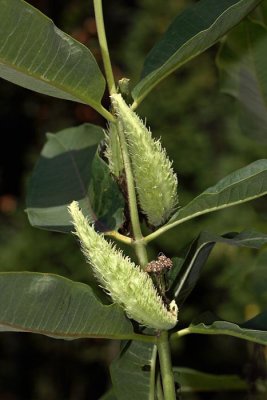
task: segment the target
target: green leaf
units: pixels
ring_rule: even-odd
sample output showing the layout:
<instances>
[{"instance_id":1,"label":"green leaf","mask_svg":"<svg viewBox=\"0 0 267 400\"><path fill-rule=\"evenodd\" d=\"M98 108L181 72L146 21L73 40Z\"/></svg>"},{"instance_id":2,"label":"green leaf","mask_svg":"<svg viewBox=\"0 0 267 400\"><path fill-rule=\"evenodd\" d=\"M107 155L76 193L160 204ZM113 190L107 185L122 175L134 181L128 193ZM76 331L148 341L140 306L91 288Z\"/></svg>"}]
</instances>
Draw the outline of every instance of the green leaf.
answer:
<instances>
[{"instance_id":1,"label":"green leaf","mask_svg":"<svg viewBox=\"0 0 267 400\"><path fill-rule=\"evenodd\" d=\"M132 341L125 344L118 358L113 361L110 368L111 377L113 386L113 390L117 400L150 400L150 393L154 390L155 380L156 345L148 343Z\"/></svg>"},{"instance_id":2,"label":"green leaf","mask_svg":"<svg viewBox=\"0 0 267 400\"><path fill-rule=\"evenodd\" d=\"M248 385L245 380L236 375L218 375L201 372L193 369L182 367L176 367L173 369L174 373L174 378L180 387L179 391L182 393L192 392L196 392L237 391L242 391L248 389Z\"/></svg>"},{"instance_id":3,"label":"green leaf","mask_svg":"<svg viewBox=\"0 0 267 400\"><path fill-rule=\"evenodd\" d=\"M124 200L117 185L110 175L107 165L101 160L96 152L99 144L103 137L103 132L100 127L89 124L85 124L80 126L63 130L56 134L47 134L47 142L42 151L41 156L36 165L29 183L26 202L28 215L31 225L44 229L69 232L72 228L67 207L73 200L78 200L84 212L90 220L95 222L98 231L106 231L119 228L123 221Z\"/></svg>"},{"instance_id":4,"label":"green leaf","mask_svg":"<svg viewBox=\"0 0 267 400\"><path fill-rule=\"evenodd\" d=\"M169 277L170 284L169 295L170 298L175 298L178 305L181 306L182 304L193 290L200 276L202 270L213 248L216 243L223 243L234 246L242 247L246 247L258 249L267 243L267 234L250 231L245 231L240 233L230 233L220 236L207 232L201 232L199 236L192 243L189 248L185 258L180 264L175 275L173 272Z\"/></svg>"},{"instance_id":5,"label":"green leaf","mask_svg":"<svg viewBox=\"0 0 267 400\"><path fill-rule=\"evenodd\" d=\"M105 226L117 229L121 226L124 220L124 199L122 194L117 185L114 181L110 173L108 165L100 158L98 153L96 153L92 165L92 176L89 187L88 195L91 201L94 212L98 217L98 221L95 226L100 230L106 230Z\"/></svg>"},{"instance_id":6,"label":"green leaf","mask_svg":"<svg viewBox=\"0 0 267 400\"><path fill-rule=\"evenodd\" d=\"M209 188L185 206L179 209L170 220L168 223L161 228L164 231L198 216L239 204L252 200L267 194L267 159L258 160L251 164L234 172L222 179L215 185Z\"/></svg>"},{"instance_id":7,"label":"green leaf","mask_svg":"<svg viewBox=\"0 0 267 400\"><path fill-rule=\"evenodd\" d=\"M167 274L168 286L168 287L172 287L174 281L180 272L185 260L183 257L174 257L170 260L172 260L172 265L171 269L167 271L166 276Z\"/></svg>"},{"instance_id":8,"label":"green leaf","mask_svg":"<svg viewBox=\"0 0 267 400\"><path fill-rule=\"evenodd\" d=\"M101 101L105 88L105 80L92 54L86 47L58 29L52 21L32 6L21 0L0 0L0 77L19 85L37 92L59 98L76 101L90 105L102 114L108 113L101 105Z\"/></svg>"},{"instance_id":9,"label":"green leaf","mask_svg":"<svg viewBox=\"0 0 267 400\"><path fill-rule=\"evenodd\" d=\"M0 273L0 331L9 331L32 332L56 338L73 339L94 337L118 339L131 338L133 331L131 323L126 317L121 307L115 304L109 305L102 304L89 286L52 274L32 273L24 272L20 273Z\"/></svg>"},{"instance_id":10,"label":"green leaf","mask_svg":"<svg viewBox=\"0 0 267 400\"><path fill-rule=\"evenodd\" d=\"M206 313L198 318L198 320L192 323L189 327L177 332L179 336L183 336L185 334L192 334L223 335L228 335L243 339L264 345L267 345L267 312L263 312L252 319L242 324L236 324L231 322L220 320L215 316L209 313Z\"/></svg>"},{"instance_id":11,"label":"green leaf","mask_svg":"<svg viewBox=\"0 0 267 400\"><path fill-rule=\"evenodd\" d=\"M137 84L132 94L136 104L140 103L143 99L158 83L175 70L216 43L229 30L239 22L255 7L262 1L260 0L200 0L176 17L160 40L152 49L145 60L141 81Z\"/></svg>"},{"instance_id":12,"label":"green leaf","mask_svg":"<svg viewBox=\"0 0 267 400\"><path fill-rule=\"evenodd\" d=\"M253 138L267 142L267 43L267 28L259 22L248 20L243 22L228 35L221 48L217 58L217 63L220 72L222 91L236 98L238 105L239 122L242 132Z\"/></svg>"}]
</instances>

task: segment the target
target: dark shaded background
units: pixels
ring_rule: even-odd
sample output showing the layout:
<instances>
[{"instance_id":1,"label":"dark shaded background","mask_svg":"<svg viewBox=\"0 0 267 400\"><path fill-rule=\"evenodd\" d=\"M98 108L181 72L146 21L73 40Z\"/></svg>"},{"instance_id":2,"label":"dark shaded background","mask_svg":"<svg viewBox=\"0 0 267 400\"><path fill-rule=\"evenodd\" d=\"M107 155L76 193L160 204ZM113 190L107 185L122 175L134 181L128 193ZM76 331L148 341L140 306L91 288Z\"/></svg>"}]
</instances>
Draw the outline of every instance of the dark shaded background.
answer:
<instances>
[{"instance_id":1,"label":"dark shaded background","mask_svg":"<svg viewBox=\"0 0 267 400\"><path fill-rule=\"evenodd\" d=\"M0 126L2 142L0 148L0 271L33 271L58 273L75 280L87 281L87 268L72 236L36 230L30 227L24 212L27 180L45 140L45 133L87 122L104 125L103 119L90 107L37 94L4 81L0 81ZM218 77L214 61L218 47L214 47L162 82L144 102L138 111L147 121L155 135L160 137L174 163L179 179L180 204L183 204L230 172L260 158L266 158L266 145L244 136L237 126L233 100L219 93ZM98 340L61 341L30 334L2 333L0 337L0 400L97 400L109 385L108 365L118 352L118 343ZM267 253L265 248L260 252L217 245L206 267L198 285L179 314L182 327L202 312L209 310L231 321L240 322L266 309L266 267ZM107 32L116 79L129 77L133 83L137 81L145 55L173 18L190 1L134 0L104 1ZM196 368L215 373L238 373L245 376L258 375L266 362L263 349L231 337L216 337L192 336L173 343L173 364ZM265 232L267 214L266 197L248 204L216 213L183 225L158 239L149 250L152 259L160 250L169 256L179 256L179 251L202 230L209 230L218 234L252 228ZM51 17L60 28L88 46L101 64L91 1L77 0L33 0L29 2ZM225 394L190 396L190 399L246 399L245 394L238 395ZM103 102L108 108L108 94Z\"/></svg>"}]
</instances>

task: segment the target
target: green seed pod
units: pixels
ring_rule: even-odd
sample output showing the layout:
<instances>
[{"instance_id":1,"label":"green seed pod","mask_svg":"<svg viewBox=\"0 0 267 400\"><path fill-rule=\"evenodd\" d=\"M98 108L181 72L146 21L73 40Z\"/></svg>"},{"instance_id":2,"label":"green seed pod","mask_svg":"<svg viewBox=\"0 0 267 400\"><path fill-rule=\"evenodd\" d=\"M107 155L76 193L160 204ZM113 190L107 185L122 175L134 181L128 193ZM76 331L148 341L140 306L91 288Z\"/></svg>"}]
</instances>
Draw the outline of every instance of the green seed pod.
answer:
<instances>
[{"instance_id":1,"label":"green seed pod","mask_svg":"<svg viewBox=\"0 0 267 400\"><path fill-rule=\"evenodd\" d=\"M154 226L159 226L168 220L177 206L178 202L177 190L178 182L177 177L172 168L172 164L166 154L165 148L163 149L159 140L153 139L151 133L138 116L125 102L120 94L113 94L111 98L117 117L123 128L129 147L137 193L140 206L142 210L147 217L149 223Z\"/></svg>"},{"instance_id":2,"label":"green seed pod","mask_svg":"<svg viewBox=\"0 0 267 400\"><path fill-rule=\"evenodd\" d=\"M121 175L124 168L121 150L116 126L114 123L110 123L108 127L108 129L105 133L105 137L106 147L105 155L108 159L110 172L118 179Z\"/></svg>"},{"instance_id":3,"label":"green seed pod","mask_svg":"<svg viewBox=\"0 0 267 400\"><path fill-rule=\"evenodd\" d=\"M93 227L89 225L88 221L80 210L77 202L72 202L69 208L75 229L75 234L79 237L84 255L93 268L95 275L106 292L110 294L114 302L120 304L124 309L127 315L141 324L148 327L161 330L167 330L172 328L176 325L178 310L175 301L172 301L168 310L165 306L161 298L158 294L149 275L143 271L131 261L128 257L124 257L121 251L117 250L115 246L104 239L104 236L96 232Z\"/></svg>"}]
</instances>

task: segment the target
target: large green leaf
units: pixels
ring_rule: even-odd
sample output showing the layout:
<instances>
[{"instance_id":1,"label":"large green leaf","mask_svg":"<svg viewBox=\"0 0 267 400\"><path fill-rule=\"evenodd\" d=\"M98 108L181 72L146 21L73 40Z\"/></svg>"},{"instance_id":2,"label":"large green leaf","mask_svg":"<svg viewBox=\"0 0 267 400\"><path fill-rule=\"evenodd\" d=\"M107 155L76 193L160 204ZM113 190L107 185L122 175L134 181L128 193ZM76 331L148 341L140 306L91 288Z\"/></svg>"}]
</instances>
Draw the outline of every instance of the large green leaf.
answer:
<instances>
[{"instance_id":1,"label":"large green leaf","mask_svg":"<svg viewBox=\"0 0 267 400\"><path fill-rule=\"evenodd\" d=\"M173 273L169 275L169 283L170 287L169 292L170 293L169 298L175 298L178 305L183 303L194 288L200 276L202 269L205 264L210 253L216 243L225 243L233 246L254 248L258 249L267 243L267 234L250 231L245 231L240 233L231 233L221 236L206 232L202 232L193 242L190 246L183 262L179 262L179 267L176 274ZM174 270L176 266L174 263Z\"/></svg>"},{"instance_id":2,"label":"large green leaf","mask_svg":"<svg viewBox=\"0 0 267 400\"><path fill-rule=\"evenodd\" d=\"M179 386L179 391L182 393L192 392L229 391L238 391L247 390L248 386L247 382L236 375L218 375L201 372L193 369L182 367L174 367L174 377Z\"/></svg>"},{"instance_id":3,"label":"large green leaf","mask_svg":"<svg viewBox=\"0 0 267 400\"><path fill-rule=\"evenodd\" d=\"M21 0L0 0L0 77L26 88L45 94L59 98L81 102L90 105L100 112L105 114L105 110L100 104L105 88L105 80L92 54L86 47L58 29L52 21L32 6Z\"/></svg>"},{"instance_id":4,"label":"large green leaf","mask_svg":"<svg viewBox=\"0 0 267 400\"><path fill-rule=\"evenodd\" d=\"M262 1L260 0L200 0L176 17L159 42L155 45L146 58L142 74L142 79L134 89L132 94L134 99L137 104L163 79L182 65L204 51L218 41L225 33L239 22L255 7Z\"/></svg>"},{"instance_id":5,"label":"large green leaf","mask_svg":"<svg viewBox=\"0 0 267 400\"><path fill-rule=\"evenodd\" d=\"M103 305L89 286L52 274L32 273L23 272L25 273L0 273L0 331L11 331L30 332L37 333L57 338L72 339L95 337L120 339L131 338L133 331L131 323L126 317L121 307L117 305Z\"/></svg>"},{"instance_id":6,"label":"large green leaf","mask_svg":"<svg viewBox=\"0 0 267 400\"><path fill-rule=\"evenodd\" d=\"M146 237L148 241L171 228L201 215L216 211L252 200L267 194L267 159L261 159L263 160L258 160L234 172L222 179L215 185L209 188L185 206L180 208L172 217L168 223L160 228L155 232Z\"/></svg>"},{"instance_id":7,"label":"large green leaf","mask_svg":"<svg viewBox=\"0 0 267 400\"><path fill-rule=\"evenodd\" d=\"M267 30L265 26L258 22L247 19L237 27L228 35L221 48L216 61L220 71L223 92L229 94L237 99L238 105L239 122L242 132L261 141L267 141Z\"/></svg>"},{"instance_id":8,"label":"large green leaf","mask_svg":"<svg viewBox=\"0 0 267 400\"><path fill-rule=\"evenodd\" d=\"M85 124L78 127L66 129L56 134L47 134L48 140L43 149L39 160L36 165L29 183L27 195L27 211L30 222L33 226L45 229L67 232L71 230L70 217L66 207L74 200L78 200L85 214L95 223L98 230L105 231L118 228L123 223L123 216L124 200L116 184L111 177L107 165L98 157L97 148L103 137L103 132L101 128L90 124Z\"/></svg>"},{"instance_id":9,"label":"large green leaf","mask_svg":"<svg viewBox=\"0 0 267 400\"><path fill-rule=\"evenodd\" d=\"M231 322L220 320L216 317L209 313L207 313L199 317L197 321L193 322L189 327L184 329L177 332L178 336L182 336L186 334L196 334L219 335L228 335L243 339L257 343L267 345L267 312L265 311L252 319L242 324L236 324Z\"/></svg>"},{"instance_id":10,"label":"large green leaf","mask_svg":"<svg viewBox=\"0 0 267 400\"><path fill-rule=\"evenodd\" d=\"M126 343L117 359L111 364L110 370L114 393L117 399L118 400L149 400L154 397L150 397L153 392L155 384L155 375L156 349L155 344L133 341Z\"/></svg>"}]
</instances>

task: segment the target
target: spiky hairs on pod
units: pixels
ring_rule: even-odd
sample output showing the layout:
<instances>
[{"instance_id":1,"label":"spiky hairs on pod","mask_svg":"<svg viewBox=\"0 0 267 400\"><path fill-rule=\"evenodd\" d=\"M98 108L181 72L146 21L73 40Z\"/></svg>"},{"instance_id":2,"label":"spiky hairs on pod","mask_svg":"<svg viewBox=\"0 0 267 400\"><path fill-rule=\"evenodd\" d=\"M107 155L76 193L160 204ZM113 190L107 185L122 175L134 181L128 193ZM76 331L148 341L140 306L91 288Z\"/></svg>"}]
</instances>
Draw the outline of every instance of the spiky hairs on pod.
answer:
<instances>
[{"instance_id":1,"label":"spiky hairs on pod","mask_svg":"<svg viewBox=\"0 0 267 400\"><path fill-rule=\"evenodd\" d=\"M167 330L173 328L177 322L178 309L174 300L170 305L170 310L167 310L161 298L158 294L149 275L143 271L131 261L128 257L124 257L121 251L118 251L114 245L104 239L103 235L96 232L93 227L89 225L88 221L80 210L77 202L72 202L68 209L71 215L75 229L75 234L79 237L83 252L87 260L91 265L95 274L101 285L110 295L114 302L120 304L124 309L127 315L141 324L159 330Z\"/></svg>"},{"instance_id":2,"label":"spiky hairs on pod","mask_svg":"<svg viewBox=\"0 0 267 400\"><path fill-rule=\"evenodd\" d=\"M124 131L129 147L137 193L140 206L142 210L147 217L149 223L155 226L159 226L168 220L177 206L178 202L177 189L178 183L177 177L172 168L172 164L166 154L165 148L163 149L159 140L153 139L151 133L138 116L125 102L120 94L115 94L111 96L111 100L119 121Z\"/></svg>"},{"instance_id":3,"label":"spiky hairs on pod","mask_svg":"<svg viewBox=\"0 0 267 400\"><path fill-rule=\"evenodd\" d=\"M119 141L119 136L117 132L117 128L115 124L113 123L109 123L107 131L105 131L105 141L106 147L105 156L106 156L108 160L109 168L112 174L117 178L121 175L124 168L123 160Z\"/></svg>"}]
</instances>

